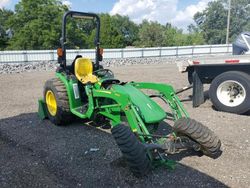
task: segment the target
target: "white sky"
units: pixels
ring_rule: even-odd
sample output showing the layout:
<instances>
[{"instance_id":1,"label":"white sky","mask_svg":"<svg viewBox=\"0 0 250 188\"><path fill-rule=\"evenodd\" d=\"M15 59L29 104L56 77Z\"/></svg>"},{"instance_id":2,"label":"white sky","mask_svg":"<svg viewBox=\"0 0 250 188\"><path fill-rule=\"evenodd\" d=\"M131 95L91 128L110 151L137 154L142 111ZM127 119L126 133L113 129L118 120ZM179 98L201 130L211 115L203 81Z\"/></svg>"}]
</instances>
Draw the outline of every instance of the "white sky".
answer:
<instances>
[{"instance_id":1,"label":"white sky","mask_svg":"<svg viewBox=\"0 0 250 188\"><path fill-rule=\"evenodd\" d=\"M139 23L144 19L152 21L157 21L163 24L170 23L180 28L186 29L189 24L193 23L193 18L194 14L205 9L208 2L213 0L201 0L195 4L191 4L182 10L178 10L178 6L179 0L119 0L113 7L113 8L110 12L111 15L117 14L126 15L130 17L134 22Z\"/></svg>"},{"instance_id":2,"label":"white sky","mask_svg":"<svg viewBox=\"0 0 250 188\"><path fill-rule=\"evenodd\" d=\"M188 25L194 22L193 19L194 14L205 9L207 5L207 3L215 0L117 0L117 2L109 0L61 0L64 4L75 9L75 5L80 4L84 4L89 6L89 11L96 12L91 10L91 6L93 9L96 5L97 1L101 2L106 1L106 4L110 6L108 10L111 15L117 14L129 16L134 22L139 23L144 19L151 21L157 21L162 24L170 23L173 25L186 30ZM20 0L0 0L0 8L7 7L12 4L17 2ZM180 5L184 5L187 7L182 7L180 10Z\"/></svg>"},{"instance_id":3,"label":"white sky","mask_svg":"<svg viewBox=\"0 0 250 188\"><path fill-rule=\"evenodd\" d=\"M0 0L0 8L2 8L7 5L10 1L11 0Z\"/></svg>"}]
</instances>

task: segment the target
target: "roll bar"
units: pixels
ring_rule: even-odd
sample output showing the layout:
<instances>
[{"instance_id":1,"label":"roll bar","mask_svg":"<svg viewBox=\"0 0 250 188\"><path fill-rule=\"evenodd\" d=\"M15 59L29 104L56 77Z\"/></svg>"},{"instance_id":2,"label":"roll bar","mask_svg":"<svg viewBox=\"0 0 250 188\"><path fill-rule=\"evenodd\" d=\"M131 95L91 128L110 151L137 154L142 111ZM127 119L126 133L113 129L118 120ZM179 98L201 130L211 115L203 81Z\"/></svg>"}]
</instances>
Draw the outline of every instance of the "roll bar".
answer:
<instances>
[{"instance_id":1,"label":"roll bar","mask_svg":"<svg viewBox=\"0 0 250 188\"><path fill-rule=\"evenodd\" d=\"M60 39L61 46L62 50L62 56L60 60L59 61L60 65L65 69L66 69L66 31L67 17L69 16L74 18L87 19L95 19L96 23L96 34L94 43L96 47L96 56L95 61L97 69L99 69L100 47L99 49L100 43L100 19L98 15L93 13L89 13L73 11L66 11L63 17L62 24L62 36Z\"/></svg>"}]
</instances>

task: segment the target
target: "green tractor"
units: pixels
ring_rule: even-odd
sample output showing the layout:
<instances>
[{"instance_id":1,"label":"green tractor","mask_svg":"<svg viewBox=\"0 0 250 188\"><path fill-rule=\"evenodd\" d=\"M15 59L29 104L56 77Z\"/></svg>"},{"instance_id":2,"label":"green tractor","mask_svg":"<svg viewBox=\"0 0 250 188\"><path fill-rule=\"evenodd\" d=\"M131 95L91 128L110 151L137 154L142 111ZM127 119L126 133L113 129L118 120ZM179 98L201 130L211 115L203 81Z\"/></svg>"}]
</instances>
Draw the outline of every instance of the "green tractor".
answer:
<instances>
[{"instance_id":1,"label":"green tractor","mask_svg":"<svg viewBox=\"0 0 250 188\"><path fill-rule=\"evenodd\" d=\"M114 78L114 74L111 70L103 68L99 63L102 59L102 50L99 46L100 26L100 19L97 14L68 11L63 15L61 46L58 50L58 61L60 65L56 71L55 78L49 80L45 83L44 90L44 98L39 100L39 115L41 119L48 118L54 125L64 125L69 123L76 117L94 122L93 125L111 129L111 132L127 163L134 175L141 176L148 172L152 166L161 164L169 167L173 167L173 161L167 159L167 155L178 153L182 150L192 149L200 152L212 158L216 158L220 156L221 152L220 148L221 143L218 137L210 130L200 123L190 118L176 94L172 86L166 84L142 82L122 82ZM96 26L96 35L95 39L96 53L95 63L89 59L77 56L71 65L67 65L66 60L66 25L68 17L87 19L93 19ZM167 118L173 120L172 132L166 134L159 134L158 125ZM153 98L159 98L169 106L170 112L166 112ZM145 90L154 90L157 94L151 95L147 95Z\"/></svg>"}]
</instances>

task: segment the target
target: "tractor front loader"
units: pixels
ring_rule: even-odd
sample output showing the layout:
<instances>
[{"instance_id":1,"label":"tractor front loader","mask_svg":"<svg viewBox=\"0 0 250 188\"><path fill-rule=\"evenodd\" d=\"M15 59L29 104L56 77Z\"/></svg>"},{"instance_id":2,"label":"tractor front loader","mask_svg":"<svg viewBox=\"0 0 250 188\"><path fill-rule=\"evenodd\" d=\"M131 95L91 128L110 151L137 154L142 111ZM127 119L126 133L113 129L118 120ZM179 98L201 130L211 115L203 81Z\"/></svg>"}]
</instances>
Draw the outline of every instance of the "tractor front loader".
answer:
<instances>
[{"instance_id":1,"label":"tractor front loader","mask_svg":"<svg viewBox=\"0 0 250 188\"><path fill-rule=\"evenodd\" d=\"M182 104L176 95L173 87L167 84L140 82L130 82L126 83L114 78L113 72L108 69L104 69L98 64L102 59L102 49L99 48L100 22L98 15L90 13L85 13L69 11L64 14L63 20L61 44L62 48L58 49L58 60L60 65L56 72L56 78L46 81L44 89L44 98L39 100L39 114L42 119L48 118L53 123L57 125L62 125L70 123L73 118L77 117L91 120L98 126L109 126L113 136L132 172L137 176L145 175L152 166L159 164L164 164L172 168L171 162L166 159L166 155L178 153L180 150L193 149L213 158L217 158L221 153L220 147L221 143L217 136L209 129L197 121L190 119ZM96 58L94 62L87 58L78 56L71 65L66 65L66 24L68 16L78 18L94 19L96 26L96 36L95 40L96 50ZM167 135L157 134L157 126L167 118L172 119L174 123L172 132ZM167 113L160 105L153 100L156 96L169 106L170 112ZM142 91L146 89L154 90L158 94L148 95Z\"/></svg>"}]
</instances>

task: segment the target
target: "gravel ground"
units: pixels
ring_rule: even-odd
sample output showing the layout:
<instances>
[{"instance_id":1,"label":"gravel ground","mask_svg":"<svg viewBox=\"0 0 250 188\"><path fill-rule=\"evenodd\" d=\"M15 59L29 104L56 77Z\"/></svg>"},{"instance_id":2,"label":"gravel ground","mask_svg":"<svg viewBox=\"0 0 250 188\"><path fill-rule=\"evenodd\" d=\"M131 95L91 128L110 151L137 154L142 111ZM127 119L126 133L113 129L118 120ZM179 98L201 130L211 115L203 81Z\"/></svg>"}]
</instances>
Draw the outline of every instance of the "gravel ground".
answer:
<instances>
[{"instance_id":1,"label":"gravel ground","mask_svg":"<svg viewBox=\"0 0 250 188\"><path fill-rule=\"evenodd\" d=\"M172 157L178 161L176 169L171 171L162 167L155 169L145 177L140 179L133 177L125 163L117 146L109 133L88 126L82 122L75 122L68 126L60 127L54 126L48 120L40 121L37 115L37 99L42 96L43 86L46 80L53 77L54 71L42 71L38 72L28 72L17 74L0 74L0 81L0 187L95 187L99 186L106 187L226 187L250 187L250 146L249 141L250 129L249 115L243 116L215 111L209 100L199 108L193 109L190 101L183 104L189 112L191 117L203 123L215 132L221 139L223 153L221 157L215 160L204 156L200 157L194 153L186 152ZM176 65L172 63L166 64L159 64L153 65L141 65L110 67L119 79L126 81L148 81L170 83L176 88L187 85L186 75L178 73ZM179 97L186 97L191 93L186 92ZM98 151L90 152L91 148L98 148Z\"/></svg>"},{"instance_id":2,"label":"gravel ground","mask_svg":"<svg viewBox=\"0 0 250 188\"><path fill-rule=\"evenodd\" d=\"M147 58L126 58L108 59L104 59L101 63L103 66L108 67L112 67L127 66L141 64L165 64L166 62L171 63L173 63L185 60L189 57L149 57ZM36 62L16 63L1 63L0 61L0 74L9 74L27 72L44 71L55 70L58 64L55 62L42 61L44 62ZM68 63L72 63L71 60L70 62L66 62Z\"/></svg>"}]
</instances>

